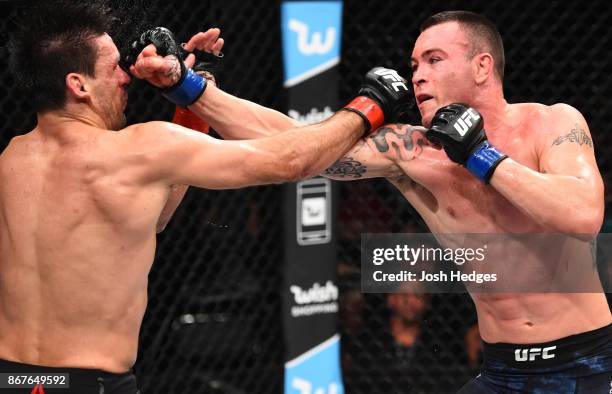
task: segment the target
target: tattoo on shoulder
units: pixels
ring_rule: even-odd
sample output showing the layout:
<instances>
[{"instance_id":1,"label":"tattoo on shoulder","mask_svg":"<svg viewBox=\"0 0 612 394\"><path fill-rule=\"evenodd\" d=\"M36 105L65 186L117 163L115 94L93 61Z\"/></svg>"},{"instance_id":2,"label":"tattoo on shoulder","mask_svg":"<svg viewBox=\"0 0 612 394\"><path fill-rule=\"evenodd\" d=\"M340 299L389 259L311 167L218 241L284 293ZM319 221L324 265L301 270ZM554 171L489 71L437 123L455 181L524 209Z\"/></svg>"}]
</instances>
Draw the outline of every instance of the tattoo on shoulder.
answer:
<instances>
[{"instance_id":1,"label":"tattoo on shoulder","mask_svg":"<svg viewBox=\"0 0 612 394\"><path fill-rule=\"evenodd\" d=\"M341 178L350 177L355 178L359 178L367 171L367 167L360 162L355 160L351 157L346 156L336 162L325 170L325 175L327 175Z\"/></svg>"},{"instance_id":2,"label":"tattoo on shoulder","mask_svg":"<svg viewBox=\"0 0 612 394\"><path fill-rule=\"evenodd\" d=\"M593 144L591 139L585 131L577 124L576 124L574 128L567 134L562 136L557 137L553 142L551 146L560 145L565 142L576 143L579 145L586 145L592 148Z\"/></svg>"},{"instance_id":3,"label":"tattoo on shoulder","mask_svg":"<svg viewBox=\"0 0 612 394\"><path fill-rule=\"evenodd\" d=\"M374 143L378 151L382 153L386 153L392 148L395 150L399 158L407 160L402 154L402 150L398 144L402 144L405 151L413 151L415 154L411 159L421 154L424 143L424 137L425 129L420 126L402 125L399 127L381 127L374 135L370 137ZM416 138L412 138L415 133L417 133Z\"/></svg>"}]
</instances>

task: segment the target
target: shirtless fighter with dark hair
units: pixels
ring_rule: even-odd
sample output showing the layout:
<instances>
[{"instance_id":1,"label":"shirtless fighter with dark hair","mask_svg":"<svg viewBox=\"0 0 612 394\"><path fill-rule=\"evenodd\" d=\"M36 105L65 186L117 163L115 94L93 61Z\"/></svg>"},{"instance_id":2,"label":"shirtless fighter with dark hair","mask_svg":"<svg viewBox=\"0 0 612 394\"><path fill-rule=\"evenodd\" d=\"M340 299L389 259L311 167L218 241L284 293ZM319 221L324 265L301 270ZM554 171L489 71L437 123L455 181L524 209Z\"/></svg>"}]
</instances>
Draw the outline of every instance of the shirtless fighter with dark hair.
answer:
<instances>
[{"instance_id":1,"label":"shirtless fighter with dark hair","mask_svg":"<svg viewBox=\"0 0 612 394\"><path fill-rule=\"evenodd\" d=\"M147 303L147 277L155 255L156 230L163 228L177 203L173 198L173 184L218 189L291 181L318 174L338 159L367 132L380 126L385 119L392 119L410 98L409 86L397 91L386 79L375 73L367 74L358 101L320 124L297 128L267 138L245 141L222 141L169 122L150 122L125 127L126 87L131 77L119 66L120 54L108 33L110 12L102 1L83 2L56 0L42 1L20 20L12 42L13 71L37 113L37 125L31 132L14 138L0 156L0 372L11 376L68 374L70 388L57 388L63 393L137 393L136 380L130 370L136 359L139 329ZM179 46L165 38L165 31L157 31L142 38L165 48L169 58L161 60L162 73L149 77L151 83L163 84L165 96L180 106L196 106L228 96L191 69L195 60L191 54L184 62L178 60ZM213 30L194 35L201 48L211 50L218 34Z\"/></svg>"}]
</instances>

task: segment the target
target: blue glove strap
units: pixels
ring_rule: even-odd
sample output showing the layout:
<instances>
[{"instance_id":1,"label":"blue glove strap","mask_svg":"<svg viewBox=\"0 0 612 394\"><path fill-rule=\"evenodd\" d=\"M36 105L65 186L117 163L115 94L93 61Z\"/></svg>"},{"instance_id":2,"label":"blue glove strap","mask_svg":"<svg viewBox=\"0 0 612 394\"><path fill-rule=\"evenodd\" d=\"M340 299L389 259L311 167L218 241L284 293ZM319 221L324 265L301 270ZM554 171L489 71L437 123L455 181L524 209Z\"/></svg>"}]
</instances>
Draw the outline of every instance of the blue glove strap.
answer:
<instances>
[{"instance_id":1,"label":"blue glove strap","mask_svg":"<svg viewBox=\"0 0 612 394\"><path fill-rule=\"evenodd\" d=\"M466 168L485 183L488 183L495 169L499 163L508 156L500 152L493 146L488 143L488 141L485 141L471 154L466 163Z\"/></svg>"},{"instance_id":2,"label":"blue glove strap","mask_svg":"<svg viewBox=\"0 0 612 394\"><path fill-rule=\"evenodd\" d=\"M187 69L187 72L179 83L171 88L163 92L163 96L172 102L182 107L186 107L194 103L203 93L207 84L207 80L193 71L192 69Z\"/></svg>"}]
</instances>

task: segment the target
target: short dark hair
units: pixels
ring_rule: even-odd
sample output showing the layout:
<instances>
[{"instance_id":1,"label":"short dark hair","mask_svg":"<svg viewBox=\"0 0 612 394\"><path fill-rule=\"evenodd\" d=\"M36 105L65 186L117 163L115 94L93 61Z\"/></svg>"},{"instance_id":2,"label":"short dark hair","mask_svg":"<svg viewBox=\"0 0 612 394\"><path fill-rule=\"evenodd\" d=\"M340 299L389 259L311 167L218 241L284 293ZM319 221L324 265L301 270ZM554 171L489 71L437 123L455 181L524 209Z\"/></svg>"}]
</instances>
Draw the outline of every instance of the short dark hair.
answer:
<instances>
[{"instance_id":1,"label":"short dark hair","mask_svg":"<svg viewBox=\"0 0 612 394\"><path fill-rule=\"evenodd\" d=\"M38 112L42 112L63 108L66 102L66 93L65 78L68 73L75 72L95 77L95 66L97 58L97 46L94 39L109 31L113 22L109 6L102 0L81 1L69 0L48 0L26 4L17 14L15 22L16 30L12 36L10 45L11 57L11 68L20 89L28 95L34 109Z\"/></svg>"},{"instance_id":2,"label":"short dark hair","mask_svg":"<svg viewBox=\"0 0 612 394\"><path fill-rule=\"evenodd\" d=\"M486 52L490 52L495 62L495 71L498 76L500 81L503 81L505 64L505 58L503 42L500 34L496 26L489 19L482 15L467 11L444 11L431 16L422 23L420 30L422 32L433 26L448 22L458 22L465 33L470 43L471 47L469 51L469 56L474 56L479 53Z\"/></svg>"}]
</instances>

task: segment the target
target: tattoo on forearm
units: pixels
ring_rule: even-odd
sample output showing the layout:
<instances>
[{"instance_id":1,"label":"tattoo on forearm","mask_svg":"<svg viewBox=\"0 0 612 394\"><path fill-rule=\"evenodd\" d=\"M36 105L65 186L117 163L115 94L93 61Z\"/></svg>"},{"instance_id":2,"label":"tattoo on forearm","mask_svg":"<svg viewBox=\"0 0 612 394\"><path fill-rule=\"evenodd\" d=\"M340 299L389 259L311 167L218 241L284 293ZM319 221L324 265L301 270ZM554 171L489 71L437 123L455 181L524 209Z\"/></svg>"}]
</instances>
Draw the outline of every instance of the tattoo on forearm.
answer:
<instances>
[{"instance_id":1,"label":"tattoo on forearm","mask_svg":"<svg viewBox=\"0 0 612 394\"><path fill-rule=\"evenodd\" d=\"M342 178L346 177L359 178L367 171L367 167L358 161L355 160L351 157L346 156L336 162L331 166L325 170L325 175L327 175Z\"/></svg>"},{"instance_id":2,"label":"tattoo on forearm","mask_svg":"<svg viewBox=\"0 0 612 394\"><path fill-rule=\"evenodd\" d=\"M417 126L404 125L402 128L396 129L389 127L381 127L374 136L370 137L373 141L378 151L382 153L388 152L392 147L396 152L398 157L404 160L408 160L420 155L424 144L423 136L424 128ZM414 157L406 158L402 153L402 149L397 143L403 144L403 151L414 151ZM416 140L413 140L413 133L418 133Z\"/></svg>"},{"instance_id":3,"label":"tattoo on forearm","mask_svg":"<svg viewBox=\"0 0 612 394\"><path fill-rule=\"evenodd\" d=\"M563 136L560 136L553 141L552 146L561 144L565 142L576 143L580 145L586 145L592 148L593 144L591 139L585 131L577 124L576 124L574 128L567 134Z\"/></svg>"}]
</instances>

